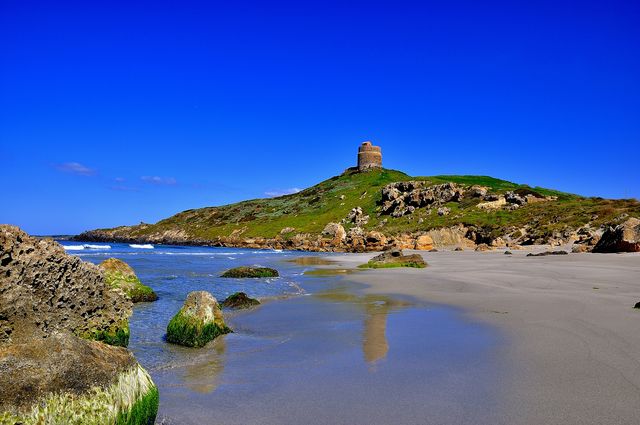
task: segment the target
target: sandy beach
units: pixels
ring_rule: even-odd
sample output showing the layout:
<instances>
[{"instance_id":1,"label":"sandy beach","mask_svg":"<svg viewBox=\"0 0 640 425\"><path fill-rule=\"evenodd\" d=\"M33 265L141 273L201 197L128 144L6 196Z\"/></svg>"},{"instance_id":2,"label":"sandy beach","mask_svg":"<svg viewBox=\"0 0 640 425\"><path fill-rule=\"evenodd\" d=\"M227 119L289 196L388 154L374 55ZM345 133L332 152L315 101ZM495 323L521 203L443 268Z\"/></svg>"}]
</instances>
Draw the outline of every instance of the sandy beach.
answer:
<instances>
[{"instance_id":1,"label":"sandy beach","mask_svg":"<svg viewBox=\"0 0 640 425\"><path fill-rule=\"evenodd\" d=\"M527 257L528 249L506 256L503 251L481 252L470 251L422 253L430 266L425 269L390 269L368 270L350 275L347 279L366 284L365 293L407 295L425 301L461 307L472 319L495 326L505 334L501 384L504 390L503 403L496 410L496 422L510 424L640 424L640 311L632 307L640 300L640 254L574 254L561 256ZM338 257L341 267L350 268L367 261L371 254L353 254ZM540 246L533 251L546 250Z\"/></svg>"}]
</instances>

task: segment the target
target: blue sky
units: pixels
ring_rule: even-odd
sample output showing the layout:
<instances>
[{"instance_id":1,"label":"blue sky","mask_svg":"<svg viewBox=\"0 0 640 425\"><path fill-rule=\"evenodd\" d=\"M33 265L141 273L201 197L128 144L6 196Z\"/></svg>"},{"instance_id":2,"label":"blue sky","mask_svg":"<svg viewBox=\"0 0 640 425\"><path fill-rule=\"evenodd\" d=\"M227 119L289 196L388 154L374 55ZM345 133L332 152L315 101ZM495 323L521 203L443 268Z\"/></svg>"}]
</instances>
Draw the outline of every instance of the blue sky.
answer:
<instances>
[{"instance_id":1,"label":"blue sky","mask_svg":"<svg viewBox=\"0 0 640 425\"><path fill-rule=\"evenodd\" d=\"M179 2L88 2L3 0L0 6L0 178L3 183L0 222L16 224L35 234L74 233L91 228L155 221L182 210L277 194L315 184L354 165L358 143L368 139L383 147L385 166L416 175L449 174L481 174L593 196L640 198L638 162L640 146L640 2L511 2L374 2L246 2L183 1Z\"/></svg>"}]
</instances>

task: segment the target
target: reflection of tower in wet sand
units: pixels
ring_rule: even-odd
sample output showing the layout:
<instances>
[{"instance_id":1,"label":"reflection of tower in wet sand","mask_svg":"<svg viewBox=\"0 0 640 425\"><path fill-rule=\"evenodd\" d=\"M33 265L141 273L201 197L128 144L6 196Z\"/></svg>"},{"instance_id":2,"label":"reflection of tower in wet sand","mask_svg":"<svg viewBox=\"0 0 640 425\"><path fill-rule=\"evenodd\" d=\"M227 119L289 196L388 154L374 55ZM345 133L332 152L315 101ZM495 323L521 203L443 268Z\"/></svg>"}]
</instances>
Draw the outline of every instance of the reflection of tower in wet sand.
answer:
<instances>
[{"instance_id":1,"label":"reflection of tower in wet sand","mask_svg":"<svg viewBox=\"0 0 640 425\"><path fill-rule=\"evenodd\" d=\"M379 301L368 304L366 308L366 317L364 323L363 346L363 351L366 362L373 363L383 358L387 355L389 348L386 336L386 330L389 307L385 301Z\"/></svg>"},{"instance_id":2,"label":"reflection of tower in wet sand","mask_svg":"<svg viewBox=\"0 0 640 425\"><path fill-rule=\"evenodd\" d=\"M217 387L219 383L219 379L224 369L225 355L226 347L224 338L217 338L207 346L213 350L208 350L205 354L195 356L191 360L191 364L186 365L184 376L184 384L195 392L204 394L213 392Z\"/></svg>"}]
</instances>

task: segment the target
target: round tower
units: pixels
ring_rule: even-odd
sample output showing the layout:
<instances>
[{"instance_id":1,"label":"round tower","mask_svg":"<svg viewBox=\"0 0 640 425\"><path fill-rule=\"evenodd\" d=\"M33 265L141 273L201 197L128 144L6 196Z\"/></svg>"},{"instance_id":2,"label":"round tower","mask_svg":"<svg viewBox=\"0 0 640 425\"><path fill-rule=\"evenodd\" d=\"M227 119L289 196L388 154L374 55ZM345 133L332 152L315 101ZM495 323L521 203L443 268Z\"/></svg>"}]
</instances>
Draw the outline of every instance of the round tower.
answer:
<instances>
[{"instance_id":1,"label":"round tower","mask_svg":"<svg viewBox=\"0 0 640 425\"><path fill-rule=\"evenodd\" d=\"M377 146L373 146L370 141L366 141L361 144L358 151L358 171L365 171L371 169L382 168L382 159L381 148Z\"/></svg>"}]
</instances>

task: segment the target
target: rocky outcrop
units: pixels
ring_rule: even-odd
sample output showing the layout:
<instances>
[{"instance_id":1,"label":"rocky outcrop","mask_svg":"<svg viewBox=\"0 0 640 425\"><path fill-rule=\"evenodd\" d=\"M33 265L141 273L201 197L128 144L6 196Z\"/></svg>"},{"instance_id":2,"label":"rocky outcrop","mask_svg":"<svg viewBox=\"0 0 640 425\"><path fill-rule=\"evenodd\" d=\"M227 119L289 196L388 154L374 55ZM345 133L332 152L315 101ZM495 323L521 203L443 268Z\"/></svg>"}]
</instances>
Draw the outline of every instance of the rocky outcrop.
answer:
<instances>
[{"instance_id":1,"label":"rocky outcrop","mask_svg":"<svg viewBox=\"0 0 640 425\"><path fill-rule=\"evenodd\" d=\"M124 348L105 344L126 345L129 336L128 318L131 313L131 301L118 289L111 288L105 281L102 269L65 253L64 249L52 240L32 238L17 227L2 225L0 231L0 424L88 424L109 423L134 424L153 423L158 409L158 391L148 374L140 367L131 353Z\"/></svg>"},{"instance_id":2,"label":"rocky outcrop","mask_svg":"<svg viewBox=\"0 0 640 425\"><path fill-rule=\"evenodd\" d=\"M11 344L0 344L0 423L7 424L150 424L154 423L158 407L158 391L146 371L140 367L131 353L125 349L79 338L67 332L52 333L48 338L32 337Z\"/></svg>"},{"instance_id":3,"label":"rocky outcrop","mask_svg":"<svg viewBox=\"0 0 640 425\"><path fill-rule=\"evenodd\" d=\"M246 293L242 292L238 292L231 295L221 302L221 306L227 308L236 309L240 309L252 307L260 304L260 302L256 299L248 297Z\"/></svg>"},{"instance_id":4,"label":"rocky outcrop","mask_svg":"<svg viewBox=\"0 0 640 425\"><path fill-rule=\"evenodd\" d=\"M183 306L177 314L173 317L168 325L166 338L168 342L190 347L201 347L218 336L232 331L225 324L221 309L216 300L209 292L203 291L195 291L188 294L187 298Z\"/></svg>"},{"instance_id":5,"label":"rocky outcrop","mask_svg":"<svg viewBox=\"0 0 640 425\"><path fill-rule=\"evenodd\" d=\"M370 218L369 215L365 215L361 207L358 206L352 209L347 216L343 221L345 223L350 223L356 226L360 227L366 225L369 221Z\"/></svg>"},{"instance_id":6,"label":"rocky outcrop","mask_svg":"<svg viewBox=\"0 0 640 425\"><path fill-rule=\"evenodd\" d=\"M610 227L605 231L600 239L593 249L594 253L632 252L640 252L640 219L634 218L628 218L625 222L614 227Z\"/></svg>"},{"instance_id":7,"label":"rocky outcrop","mask_svg":"<svg viewBox=\"0 0 640 425\"><path fill-rule=\"evenodd\" d=\"M81 261L78 257L67 255L62 247L52 240L32 238L15 226L0 225L0 274L2 281L0 288L0 343L8 342L21 337L46 337L56 331L68 331L80 337L102 341L114 345L126 346L129 338L128 318L132 310L132 303L120 290L110 287L105 281L102 269L92 264Z\"/></svg>"},{"instance_id":8,"label":"rocky outcrop","mask_svg":"<svg viewBox=\"0 0 640 425\"><path fill-rule=\"evenodd\" d=\"M278 271L272 268L262 267L250 267L243 266L239 267L233 268L224 272L220 277L227 278L263 278L278 277L279 275Z\"/></svg>"},{"instance_id":9,"label":"rocky outcrop","mask_svg":"<svg viewBox=\"0 0 640 425\"><path fill-rule=\"evenodd\" d=\"M416 238L414 249L419 250L428 250L426 251L433 249L434 245L434 243L433 238L429 235L421 235Z\"/></svg>"},{"instance_id":10,"label":"rocky outcrop","mask_svg":"<svg viewBox=\"0 0 640 425\"><path fill-rule=\"evenodd\" d=\"M338 246L343 243L346 238L347 234L344 228L341 224L335 223L328 223L323 230L322 235L331 239L331 244Z\"/></svg>"},{"instance_id":11,"label":"rocky outcrop","mask_svg":"<svg viewBox=\"0 0 640 425\"><path fill-rule=\"evenodd\" d=\"M122 290L134 303L155 301L159 298L154 291L149 287L141 283L134 271L128 264L121 260L114 258L109 258L98 265L103 269L106 283L110 286Z\"/></svg>"},{"instance_id":12,"label":"rocky outcrop","mask_svg":"<svg viewBox=\"0 0 640 425\"><path fill-rule=\"evenodd\" d=\"M527 257L536 257L553 256L564 255L568 255L568 252L560 250L556 250L558 251L547 251L539 253L531 253L527 254Z\"/></svg>"},{"instance_id":13,"label":"rocky outcrop","mask_svg":"<svg viewBox=\"0 0 640 425\"><path fill-rule=\"evenodd\" d=\"M382 189L382 200L381 213L397 217L413 213L416 208L431 207L439 206L449 202L460 200L464 193L463 188L454 183L448 183L437 185L431 185L426 181L408 181L404 182L398 182L389 184Z\"/></svg>"},{"instance_id":14,"label":"rocky outcrop","mask_svg":"<svg viewBox=\"0 0 640 425\"><path fill-rule=\"evenodd\" d=\"M422 256L418 254L404 255L402 251L397 249L390 250L372 258L368 263L358 266L361 268L385 268L402 267L423 268L427 266L427 265Z\"/></svg>"}]
</instances>

